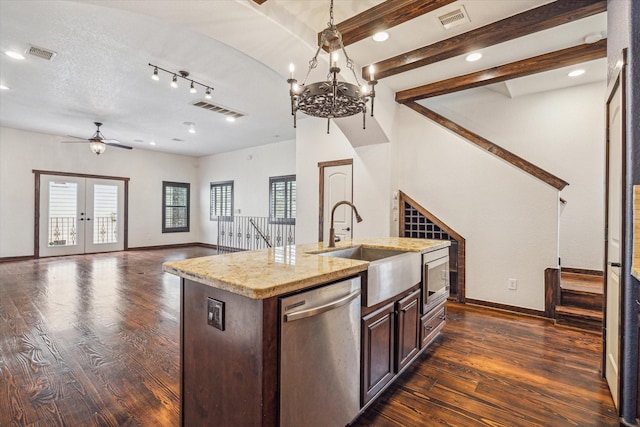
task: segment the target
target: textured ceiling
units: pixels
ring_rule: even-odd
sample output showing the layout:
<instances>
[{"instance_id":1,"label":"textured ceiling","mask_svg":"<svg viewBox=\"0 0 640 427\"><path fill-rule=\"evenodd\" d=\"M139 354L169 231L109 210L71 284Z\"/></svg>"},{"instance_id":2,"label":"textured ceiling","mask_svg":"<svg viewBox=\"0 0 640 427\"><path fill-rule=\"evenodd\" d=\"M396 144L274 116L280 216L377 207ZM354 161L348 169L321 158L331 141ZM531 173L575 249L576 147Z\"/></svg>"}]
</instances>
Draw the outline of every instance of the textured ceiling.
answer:
<instances>
[{"instance_id":1,"label":"textured ceiling","mask_svg":"<svg viewBox=\"0 0 640 427\"><path fill-rule=\"evenodd\" d=\"M217 153L295 138L286 83L288 62L296 62L300 74L315 51L316 33L324 28L328 20L328 0L269 0L261 6L249 0L184 1L55 1L28 1L0 0L0 50L23 50L30 44L57 51L57 56L51 62L31 56L20 62L1 54L0 61L0 82L12 89L0 92L0 125L55 135L89 137L94 131L93 121L102 121L104 136L141 149L150 149L195 156ZM346 48L359 67L469 30L548 2L544 0L468 0L460 1L389 30L391 38L384 44L365 39ZM477 63L468 63L461 58L454 58L386 79L380 82L395 91L581 43L587 34L595 32L606 33L605 13L483 50L485 57ZM510 81L493 88L508 96L517 96L605 79L606 65L604 59L586 64L589 72L580 79L569 79L563 70ZM234 123L227 123L224 116L195 107L192 103L203 100L203 93L189 94L187 82L181 81L178 89L169 88L170 76L161 73L159 82L151 80L150 62L173 71L188 70L194 79L214 88L212 102L245 115ZM382 2L363 0L338 0L335 9L335 21L339 22ZM437 16L464 4L472 22L446 32L438 23ZM195 123L197 134L189 134L185 122ZM323 71L312 80L325 77Z\"/></svg>"}]
</instances>

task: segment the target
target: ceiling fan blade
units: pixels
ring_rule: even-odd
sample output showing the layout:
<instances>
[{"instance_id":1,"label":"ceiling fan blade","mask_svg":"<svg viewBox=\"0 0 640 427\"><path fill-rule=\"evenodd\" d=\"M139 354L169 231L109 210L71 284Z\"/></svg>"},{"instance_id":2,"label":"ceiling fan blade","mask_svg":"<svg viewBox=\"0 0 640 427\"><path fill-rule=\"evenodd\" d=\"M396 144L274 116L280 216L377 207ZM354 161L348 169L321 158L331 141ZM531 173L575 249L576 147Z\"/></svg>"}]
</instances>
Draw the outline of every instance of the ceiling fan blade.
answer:
<instances>
[{"instance_id":1,"label":"ceiling fan blade","mask_svg":"<svg viewBox=\"0 0 640 427\"><path fill-rule=\"evenodd\" d=\"M106 140L104 141L103 141L106 145L119 148L128 149L130 150L134 148L132 147L120 144L116 142L109 142L113 140Z\"/></svg>"},{"instance_id":2,"label":"ceiling fan blade","mask_svg":"<svg viewBox=\"0 0 640 427\"><path fill-rule=\"evenodd\" d=\"M70 135L68 135L66 136L72 138L86 141L88 139L86 138L81 138L76 136Z\"/></svg>"},{"instance_id":3,"label":"ceiling fan blade","mask_svg":"<svg viewBox=\"0 0 640 427\"><path fill-rule=\"evenodd\" d=\"M91 142L85 139L84 140L70 141L61 141L59 142L66 143L84 143Z\"/></svg>"}]
</instances>

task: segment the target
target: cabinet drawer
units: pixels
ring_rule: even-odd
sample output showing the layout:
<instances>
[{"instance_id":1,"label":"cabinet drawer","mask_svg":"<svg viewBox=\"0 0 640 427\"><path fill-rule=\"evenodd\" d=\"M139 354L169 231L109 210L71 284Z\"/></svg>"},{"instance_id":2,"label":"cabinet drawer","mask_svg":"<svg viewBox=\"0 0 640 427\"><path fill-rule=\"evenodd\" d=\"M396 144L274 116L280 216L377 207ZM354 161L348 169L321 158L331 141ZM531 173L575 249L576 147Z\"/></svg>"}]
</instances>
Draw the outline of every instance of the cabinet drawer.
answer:
<instances>
[{"instance_id":1,"label":"cabinet drawer","mask_svg":"<svg viewBox=\"0 0 640 427\"><path fill-rule=\"evenodd\" d=\"M435 337L445 324L446 316L446 305L443 304L421 317L421 341L420 348L423 348L429 344L431 340Z\"/></svg>"}]
</instances>

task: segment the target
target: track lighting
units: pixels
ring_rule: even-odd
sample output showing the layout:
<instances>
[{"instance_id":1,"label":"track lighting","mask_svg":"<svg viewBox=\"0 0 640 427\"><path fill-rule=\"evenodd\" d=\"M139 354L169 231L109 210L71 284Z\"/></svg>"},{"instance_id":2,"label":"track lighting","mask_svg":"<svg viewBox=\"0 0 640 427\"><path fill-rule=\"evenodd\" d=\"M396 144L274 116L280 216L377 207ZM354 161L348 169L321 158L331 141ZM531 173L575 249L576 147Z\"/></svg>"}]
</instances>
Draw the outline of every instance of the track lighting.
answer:
<instances>
[{"instance_id":1,"label":"track lighting","mask_svg":"<svg viewBox=\"0 0 640 427\"><path fill-rule=\"evenodd\" d=\"M195 124L194 123L190 123L189 126L188 132L192 134L195 134L196 132L195 128Z\"/></svg>"},{"instance_id":2,"label":"track lighting","mask_svg":"<svg viewBox=\"0 0 640 427\"><path fill-rule=\"evenodd\" d=\"M178 87L178 78L181 78L190 82L190 93L194 94L198 92L196 86L198 85L205 89L205 93L204 97L207 99L211 99L211 94L213 89L210 85L206 85L197 81L193 80L189 78L189 72L182 70L175 72L162 68L154 64L149 63L148 65L153 68L152 80L159 80L159 71L162 71L170 75L172 75L172 79L170 85L173 89Z\"/></svg>"}]
</instances>

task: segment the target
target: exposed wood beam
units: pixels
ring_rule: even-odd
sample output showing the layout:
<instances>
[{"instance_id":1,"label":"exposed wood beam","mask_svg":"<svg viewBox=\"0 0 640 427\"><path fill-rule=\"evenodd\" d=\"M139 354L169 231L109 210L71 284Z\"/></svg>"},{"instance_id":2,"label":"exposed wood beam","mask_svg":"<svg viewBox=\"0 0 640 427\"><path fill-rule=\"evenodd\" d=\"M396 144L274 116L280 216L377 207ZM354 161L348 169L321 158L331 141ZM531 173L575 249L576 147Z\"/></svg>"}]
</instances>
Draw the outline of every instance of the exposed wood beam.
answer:
<instances>
[{"instance_id":1,"label":"exposed wood beam","mask_svg":"<svg viewBox=\"0 0 640 427\"><path fill-rule=\"evenodd\" d=\"M415 102L406 102L405 105L469 141L481 148L504 160L525 172L539 179L560 191L569 183L503 148L473 132L463 127L441 115Z\"/></svg>"},{"instance_id":2,"label":"exposed wood beam","mask_svg":"<svg viewBox=\"0 0 640 427\"><path fill-rule=\"evenodd\" d=\"M383 31L454 2L455 0L388 0L346 20L336 25L342 36L344 45L346 46L374 35L376 32ZM318 35L318 43L322 34L321 31Z\"/></svg>"},{"instance_id":3,"label":"exposed wood beam","mask_svg":"<svg viewBox=\"0 0 640 427\"><path fill-rule=\"evenodd\" d=\"M379 62L374 64L377 78L381 79L450 58L530 34L607 11L607 0L560 0L536 8L459 35ZM365 79L369 76L367 67L363 67L362 74Z\"/></svg>"},{"instance_id":4,"label":"exposed wood beam","mask_svg":"<svg viewBox=\"0 0 640 427\"><path fill-rule=\"evenodd\" d=\"M396 93L396 101L401 103L418 100L500 82L581 63L607 57L607 40L604 39L592 44L584 44L541 55L512 63L440 81L401 91Z\"/></svg>"}]
</instances>

